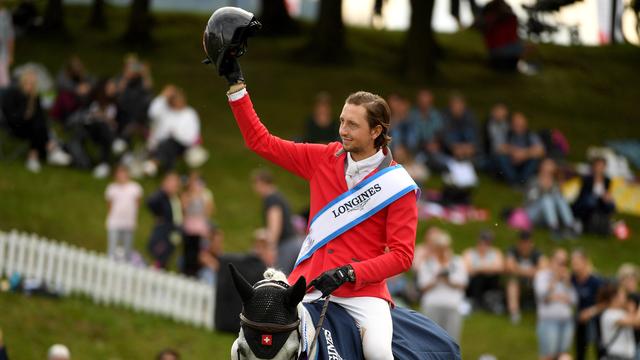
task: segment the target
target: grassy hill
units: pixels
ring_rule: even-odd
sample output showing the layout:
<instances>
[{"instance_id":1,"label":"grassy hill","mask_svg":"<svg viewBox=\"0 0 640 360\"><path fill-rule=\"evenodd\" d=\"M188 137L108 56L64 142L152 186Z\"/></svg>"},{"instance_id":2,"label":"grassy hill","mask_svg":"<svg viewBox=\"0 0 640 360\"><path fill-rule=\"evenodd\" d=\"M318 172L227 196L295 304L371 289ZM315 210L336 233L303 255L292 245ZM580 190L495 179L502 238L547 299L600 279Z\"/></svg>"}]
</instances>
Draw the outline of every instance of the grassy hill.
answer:
<instances>
[{"instance_id":1,"label":"grassy hill","mask_svg":"<svg viewBox=\"0 0 640 360\"><path fill-rule=\"evenodd\" d=\"M640 79L640 49L624 46L598 48L539 46L536 52L544 67L540 76L498 75L485 68L482 38L472 31L438 37L446 52L440 64L440 75L429 85L435 92L437 105L444 106L449 91L461 90L480 119L495 101L503 101L528 115L533 127L557 127L567 134L572 144L571 159L582 159L587 146L612 138L640 137L637 89ZM226 233L226 251L247 250L252 230L261 225L259 201L251 191L248 175L252 168L270 165L245 149L226 102L224 83L210 67L202 66L201 32L207 18L203 16L162 14L157 15L154 46L139 51L140 56L151 63L156 91L171 82L183 87L202 120L204 142L212 157L201 171L216 197L218 212L216 218ZM14 359L41 359L48 345L57 341L69 344L77 359L144 359L166 346L177 347L187 359L225 358L233 337L204 331L124 310L101 308L84 299L51 300L1 294L0 299L0 324ZM354 62L346 66L309 66L294 56L307 38L252 39L249 52L241 61L257 111L273 133L289 139L300 133L315 94L322 89L334 94L336 109L344 96L360 88L384 94L394 91L412 97L416 87L396 76L403 34L350 29L348 43L354 53ZM103 252L106 246L104 190L108 180L94 180L88 172L46 167L40 175L28 174L21 161L0 161L0 230L16 228ZM124 28L123 10L109 9L110 31L102 33L84 28L88 13L85 8L69 8L66 14L72 38L58 39L49 37L17 39L16 62L39 61L55 74L68 56L78 54L94 74L105 77L119 72L123 55L131 51L115 40ZM465 321L462 345L465 358L476 358L484 352L503 358L536 359L536 348L533 313L526 315L522 324L514 327L504 318L476 313ZM499 220L500 209L520 203L522 195L483 176L481 186L475 195L477 205L491 209L491 222L456 226L440 224L451 231L456 251L472 245L479 230L491 226L497 233L497 244L503 248L511 244L516 235ZM636 260L640 245L635 234L630 242L620 243L614 240L585 237L561 246L586 248L593 256L597 269L611 274L621 262ZM307 202L308 194L304 181L276 169L277 182L298 209ZM143 253L152 218L142 210L135 246ZM556 246L545 231L535 233L536 242L546 251ZM634 234L640 233L640 220L624 216ZM142 182L147 194L157 188L158 180L146 179ZM436 187L439 180L431 179L425 187ZM421 222L419 240L428 224Z\"/></svg>"}]
</instances>

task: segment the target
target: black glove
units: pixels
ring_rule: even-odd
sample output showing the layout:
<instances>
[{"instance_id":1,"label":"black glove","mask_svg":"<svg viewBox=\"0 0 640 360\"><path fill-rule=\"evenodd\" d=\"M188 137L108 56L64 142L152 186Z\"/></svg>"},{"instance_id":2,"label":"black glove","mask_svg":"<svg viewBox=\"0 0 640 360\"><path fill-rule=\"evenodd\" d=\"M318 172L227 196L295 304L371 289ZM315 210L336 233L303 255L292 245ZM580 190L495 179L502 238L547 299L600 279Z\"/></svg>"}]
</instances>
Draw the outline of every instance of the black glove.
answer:
<instances>
[{"instance_id":1,"label":"black glove","mask_svg":"<svg viewBox=\"0 0 640 360\"><path fill-rule=\"evenodd\" d=\"M355 273L350 264L345 266L339 267L325 272L312 281L309 285L309 287L314 287L321 292L323 297L326 297L346 282L355 282Z\"/></svg>"},{"instance_id":2,"label":"black glove","mask_svg":"<svg viewBox=\"0 0 640 360\"><path fill-rule=\"evenodd\" d=\"M236 57L232 55L226 55L223 59L218 69L218 74L226 78L230 86L239 83L243 83L244 79L239 63Z\"/></svg>"}]
</instances>

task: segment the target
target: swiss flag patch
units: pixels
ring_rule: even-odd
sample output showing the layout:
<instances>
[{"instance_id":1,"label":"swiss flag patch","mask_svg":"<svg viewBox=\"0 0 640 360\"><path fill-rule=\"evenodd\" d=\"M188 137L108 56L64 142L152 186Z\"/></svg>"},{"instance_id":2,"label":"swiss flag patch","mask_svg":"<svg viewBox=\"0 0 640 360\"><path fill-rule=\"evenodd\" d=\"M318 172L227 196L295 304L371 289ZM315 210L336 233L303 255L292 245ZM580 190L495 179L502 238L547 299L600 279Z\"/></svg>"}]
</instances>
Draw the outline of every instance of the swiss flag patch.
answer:
<instances>
[{"instance_id":1,"label":"swiss flag patch","mask_svg":"<svg viewBox=\"0 0 640 360\"><path fill-rule=\"evenodd\" d=\"M262 335L262 337L261 344L265 346L271 346L272 344L273 338L272 340L272 335Z\"/></svg>"}]
</instances>

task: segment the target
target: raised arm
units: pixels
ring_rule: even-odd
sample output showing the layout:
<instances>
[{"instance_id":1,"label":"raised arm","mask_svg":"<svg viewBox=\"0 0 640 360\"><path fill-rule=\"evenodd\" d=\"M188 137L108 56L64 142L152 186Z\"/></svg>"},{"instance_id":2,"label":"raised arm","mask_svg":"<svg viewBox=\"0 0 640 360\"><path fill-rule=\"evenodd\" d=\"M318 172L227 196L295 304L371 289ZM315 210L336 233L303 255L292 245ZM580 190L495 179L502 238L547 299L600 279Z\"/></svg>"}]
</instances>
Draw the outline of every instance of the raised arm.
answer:
<instances>
[{"instance_id":1,"label":"raised arm","mask_svg":"<svg viewBox=\"0 0 640 360\"><path fill-rule=\"evenodd\" d=\"M254 109L247 90L243 88L229 95L229 103L246 145L252 151L264 158L309 181L313 175L315 164L319 163L324 156L328 156L330 151L329 146L321 144L302 144L284 140L269 133L268 129L262 124Z\"/></svg>"}]
</instances>

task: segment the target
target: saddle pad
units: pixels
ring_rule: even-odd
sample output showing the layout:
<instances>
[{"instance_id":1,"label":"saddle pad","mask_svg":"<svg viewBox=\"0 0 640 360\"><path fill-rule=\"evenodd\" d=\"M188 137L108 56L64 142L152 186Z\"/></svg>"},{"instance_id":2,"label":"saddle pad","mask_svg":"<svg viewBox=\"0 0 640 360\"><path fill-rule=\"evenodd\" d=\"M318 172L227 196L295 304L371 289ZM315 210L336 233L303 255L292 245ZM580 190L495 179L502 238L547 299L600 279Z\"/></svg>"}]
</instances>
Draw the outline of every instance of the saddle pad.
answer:
<instances>
[{"instance_id":1,"label":"saddle pad","mask_svg":"<svg viewBox=\"0 0 640 360\"><path fill-rule=\"evenodd\" d=\"M442 328L423 315L415 311L399 307L394 307L391 312L394 327L392 344L393 348L394 358L400 360L461 360L459 345ZM363 359L361 338L358 330L349 314L339 305L330 302L319 339L321 345L319 349L318 360ZM322 308L322 302L304 304L316 325Z\"/></svg>"}]
</instances>

